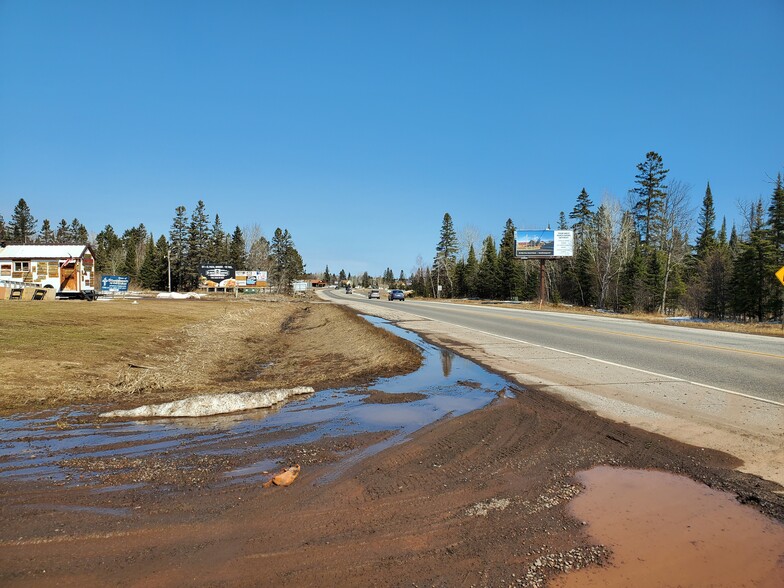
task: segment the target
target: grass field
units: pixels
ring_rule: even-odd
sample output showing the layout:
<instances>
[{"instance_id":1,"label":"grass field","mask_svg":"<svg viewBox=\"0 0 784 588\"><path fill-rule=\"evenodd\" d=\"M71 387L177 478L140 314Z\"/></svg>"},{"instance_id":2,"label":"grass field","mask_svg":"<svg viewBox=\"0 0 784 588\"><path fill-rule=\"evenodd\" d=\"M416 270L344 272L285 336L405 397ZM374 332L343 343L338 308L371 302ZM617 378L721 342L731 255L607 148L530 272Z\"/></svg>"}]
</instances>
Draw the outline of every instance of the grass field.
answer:
<instances>
[{"instance_id":1,"label":"grass field","mask_svg":"<svg viewBox=\"0 0 784 588\"><path fill-rule=\"evenodd\" d=\"M308 385L318 388L337 386L416 368L421 360L417 348L375 327L343 309L326 304L280 298L267 300L159 300L82 302L75 301L46 304L22 302L0 302L0 356L5 376L0 386L0 412L84 403L135 404L174 399L193 394Z\"/></svg>"}]
</instances>

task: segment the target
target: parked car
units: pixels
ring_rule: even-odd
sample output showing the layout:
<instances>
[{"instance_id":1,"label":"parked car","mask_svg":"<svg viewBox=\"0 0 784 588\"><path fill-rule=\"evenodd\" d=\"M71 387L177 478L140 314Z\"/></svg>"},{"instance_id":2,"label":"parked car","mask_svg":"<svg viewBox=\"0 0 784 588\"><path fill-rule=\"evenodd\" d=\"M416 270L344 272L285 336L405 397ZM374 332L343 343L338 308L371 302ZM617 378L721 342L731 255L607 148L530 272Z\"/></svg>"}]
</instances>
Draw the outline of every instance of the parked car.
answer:
<instances>
[{"instance_id":1,"label":"parked car","mask_svg":"<svg viewBox=\"0 0 784 588\"><path fill-rule=\"evenodd\" d=\"M390 301L397 300L404 301L405 299L405 295L403 291L398 289L394 289L389 292L388 296L388 300Z\"/></svg>"},{"instance_id":2,"label":"parked car","mask_svg":"<svg viewBox=\"0 0 784 588\"><path fill-rule=\"evenodd\" d=\"M380 294L379 289L371 289L368 294L368 299L380 299Z\"/></svg>"}]
</instances>

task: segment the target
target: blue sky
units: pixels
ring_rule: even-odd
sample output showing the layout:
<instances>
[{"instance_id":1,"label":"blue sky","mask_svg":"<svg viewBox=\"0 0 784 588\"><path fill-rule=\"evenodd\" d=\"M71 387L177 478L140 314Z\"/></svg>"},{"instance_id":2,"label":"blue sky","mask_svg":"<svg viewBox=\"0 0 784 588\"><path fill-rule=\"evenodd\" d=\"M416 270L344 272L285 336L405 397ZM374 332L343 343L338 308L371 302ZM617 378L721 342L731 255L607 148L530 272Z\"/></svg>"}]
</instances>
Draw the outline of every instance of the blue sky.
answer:
<instances>
[{"instance_id":1,"label":"blue sky","mask_svg":"<svg viewBox=\"0 0 784 588\"><path fill-rule=\"evenodd\" d=\"M225 229L257 223L269 239L276 227L288 228L310 271L383 272L386 267L409 273L420 254L427 264L433 257L444 212L450 212L458 231L469 224L483 235L499 236L508 217L522 230L555 225L560 211L570 212L583 186L598 206L606 192L624 201L647 150L660 152L672 179L690 184L695 216L709 179L719 215L741 223L737 203L771 195L771 179L784 168L784 1L572 2L345 1L283 2L68 1L0 0L0 213L8 220L19 197L25 198L37 220L78 219L95 233L109 223L119 232L143 222L156 236L168 232L177 205L192 209L201 198L211 215L220 214Z\"/></svg>"}]
</instances>

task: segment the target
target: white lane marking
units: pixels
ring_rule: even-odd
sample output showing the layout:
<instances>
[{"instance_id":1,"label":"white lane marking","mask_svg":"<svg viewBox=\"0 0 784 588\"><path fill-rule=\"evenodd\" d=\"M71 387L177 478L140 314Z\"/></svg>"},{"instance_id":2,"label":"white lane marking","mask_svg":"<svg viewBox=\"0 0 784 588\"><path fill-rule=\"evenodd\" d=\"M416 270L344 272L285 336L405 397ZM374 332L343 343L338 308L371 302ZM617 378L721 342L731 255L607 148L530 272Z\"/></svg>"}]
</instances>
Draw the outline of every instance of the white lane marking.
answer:
<instances>
[{"instance_id":1,"label":"white lane marking","mask_svg":"<svg viewBox=\"0 0 784 588\"><path fill-rule=\"evenodd\" d=\"M465 326L440 319L433 319L429 317L417 314L407 310L405 312L421 318L431 320L437 322L442 322L465 329L493 337L521 343L585 359L650 375L665 378L673 381L686 383L725 393L773 405L780 407L784 407L784 403L731 390L721 388L711 385L651 371L631 366L597 358L577 353L543 345L507 336L497 334Z\"/></svg>"}]
</instances>

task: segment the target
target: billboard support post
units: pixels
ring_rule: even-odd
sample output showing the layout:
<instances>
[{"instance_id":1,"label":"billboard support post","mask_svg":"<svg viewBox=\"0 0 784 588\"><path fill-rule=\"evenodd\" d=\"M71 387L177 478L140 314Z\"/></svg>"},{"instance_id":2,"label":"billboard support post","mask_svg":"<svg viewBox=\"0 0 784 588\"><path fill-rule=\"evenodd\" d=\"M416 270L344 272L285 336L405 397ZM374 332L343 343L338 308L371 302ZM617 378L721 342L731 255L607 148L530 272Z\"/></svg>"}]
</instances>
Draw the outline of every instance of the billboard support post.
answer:
<instances>
[{"instance_id":1,"label":"billboard support post","mask_svg":"<svg viewBox=\"0 0 784 588\"><path fill-rule=\"evenodd\" d=\"M544 302L545 296L545 267L546 259L540 259L540 301L539 308L541 309Z\"/></svg>"}]
</instances>

